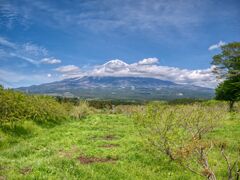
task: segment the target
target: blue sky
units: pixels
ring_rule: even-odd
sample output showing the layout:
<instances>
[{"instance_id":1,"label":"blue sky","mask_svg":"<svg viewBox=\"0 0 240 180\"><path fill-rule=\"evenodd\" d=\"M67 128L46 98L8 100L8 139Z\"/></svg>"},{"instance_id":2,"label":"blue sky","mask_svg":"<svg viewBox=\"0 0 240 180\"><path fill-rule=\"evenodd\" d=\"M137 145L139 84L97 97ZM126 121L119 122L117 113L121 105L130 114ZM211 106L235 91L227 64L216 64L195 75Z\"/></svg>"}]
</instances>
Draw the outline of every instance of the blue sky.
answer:
<instances>
[{"instance_id":1,"label":"blue sky","mask_svg":"<svg viewBox=\"0 0 240 180\"><path fill-rule=\"evenodd\" d=\"M217 83L211 71L211 57L219 51L219 47L226 43L240 40L240 0L173 0L169 1L161 0L73 0L69 1L61 0L0 0L0 83L7 87L25 86L53 81L71 77L80 77L86 75L93 75L104 76L108 75L119 76L144 76L170 80L179 83L193 84L208 87L214 87Z\"/></svg>"}]
</instances>

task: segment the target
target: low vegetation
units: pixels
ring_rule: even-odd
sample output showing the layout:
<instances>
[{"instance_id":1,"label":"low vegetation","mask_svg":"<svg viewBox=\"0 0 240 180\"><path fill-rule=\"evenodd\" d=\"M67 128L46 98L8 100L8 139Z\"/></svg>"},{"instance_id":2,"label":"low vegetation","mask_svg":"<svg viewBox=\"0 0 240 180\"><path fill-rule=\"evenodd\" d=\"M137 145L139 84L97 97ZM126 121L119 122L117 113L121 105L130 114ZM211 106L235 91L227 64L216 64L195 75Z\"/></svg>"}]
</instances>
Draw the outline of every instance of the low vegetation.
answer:
<instances>
[{"instance_id":1,"label":"low vegetation","mask_svg":"<svg viewBox=\"0 0 240 180\"><path fill-rule=\"evenodd\" d=\"M193 173L208 178L206 179L216 180L216 172L222 171L223 173L227 174L228 179L239 179L239 175L240 167L239 168L240 147L239 140L234 146L229 142L225 141L222 136L216 137L213 139L209 138L209 135L226 123L228 117L227 108L223 104L215 103L206 104L176 105L171 106L158 103L151 103L144 109L136 113L134 118L140 133L143 138L152 150L166 155L171 160ZM222 163L227 165L225 169L222 167ZM227 155L227 151L231 151Z\"/></svg>"},{"instance_id":2,"label":"low vegetation","mask_svg":"<svg viewBox=\"0 0 240 180\"><path fill-rule=\"evenodd\" d=\"M29 95L11 90L0 88L0 179L160 179L239 179L239 170L240 120L240 104L235 102L235 108L233 112L228 112L228 103L214 100L206 101L181 100L169 102L129 103L125 104L104 102L93 103L76 99L67 99L36 95Z\"/></svg>"},{"instance_id":3,"label":"low vegetation","mask_svg":"<svg viewBox=\"0 0 240 180\"><path fill-rule=\"evenodd\" d=\"M32 95L27 95L23 93L14 91L12 90L5 89L5 91L1 86L0 91L0 124L9 124L14 125L17 121L32 120L38 122L47 122L52 121L56 122L64 120L67 116L68 112L67 113L67 108L64 107L64 105L59 103L54 100L54 98L48 96Z\"/></svg>"}]
</instances>

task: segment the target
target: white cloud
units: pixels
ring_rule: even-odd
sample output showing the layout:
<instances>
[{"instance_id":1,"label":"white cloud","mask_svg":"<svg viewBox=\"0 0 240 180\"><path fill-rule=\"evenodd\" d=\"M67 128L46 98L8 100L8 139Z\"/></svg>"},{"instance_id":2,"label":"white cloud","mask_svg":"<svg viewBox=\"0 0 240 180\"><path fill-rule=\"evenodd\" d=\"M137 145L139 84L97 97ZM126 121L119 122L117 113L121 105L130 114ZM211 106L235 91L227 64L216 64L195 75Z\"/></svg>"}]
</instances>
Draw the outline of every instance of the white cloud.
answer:
<instances>
[{"instance_id":1,"label":"white cloud","mask_svg":"<svg viewBox=\"0 0 240 180\"><path fill-rule=\"evenodd\" d=\"M55 69L56 71L62 73L67 73L65 74L69 73L71 74L72 73L77 72L81 69L80 68L74 65L65 65L67 66L62 66Z\"/></svg>"},{"instance_id":2,"label":"white cloud","mask_svg":"<svg viewBox=\"0 0 240 180\"><path fill-rule=\"evenodd\" d=\"M36 65L40 63L36 60L32 58L27 57L20 54L10 53L9 55L13 57L16 57L26 61L32 64L35 64Z\"/></svg>"},{"instance_id":3,"label":"white cloud","mask_svg":"<svg viewBox=\"0 0 240 180\"><path fill-rule=\"evenodd\" d=\"M225 42L221 41L219 41L219 43L211 45L211 46L207 49L211 51L212 50L218 49L222 46L226 44Z\"/></svg>"},{"instance_id":4,"label":"white cloud","mask_svg":"<svg viewBox=\"0 0 240 180\"><path fill-rule=\"evenodd\" d=\"M147 58L145 59L144 59L138 62L138 64L143 65L147 65L159 63L157 62L159 61L158 58Z\"/></svg>"},{"instance_id":5,"label":"white cloud","mask_svg":"<svg viewBox=\"0 0 240 180\"><path fill-rule=\"evenodd\" d=\"M17 8L21 5L13 5L13 2L7 1L1 1L0 6L0 10L1 14L0 19L0 28L5 28L12 29L16 24L23 25L25 28L28 23L27 24L28 15L24 12L30 12L30 10L29 8L21 9Z\"/></svg>"},{"instance_id":6,"label":"white cloud","mask_svg":"<svg viewBox=\"0 0 240 180\"><path fill-rule=\"evenodd\" d=\"M16 49L14 48L16 48L16 44L7 40L6 38L2 37L0 37L0 45L10 48Z\"/></svg>"},{"instance_id":7,"label":"white cloud","mask_svg":"<svg viewBox=\"0 0 240 180\"><path fill-rule=\"evenodd\" d=\"M47 49L43 47L29 42L22 44L15 43L10 41L5 38L0 36L0 48L2 45L2 49L0 49L0 57L6 57L4 58L11 57L16 57L23 60L35 65L44 64L57 64L61 63L61 60L53 57L45 57L48 55L48 51Z\"/></svg>"},{"instance_id":8,"label":"white cloud","mask_svg":"<svg viewBox=\"0 0 240 180\"><path fill-rule=\"evenodd\" d=\"M188 84L205 87L216 87L217 83L215 76L212 72L212 67L205 69L192 70L186 69L182 69L174 67L164 66L154 64L138 63L141 62L147 62L147 60L142 60L137 63L128 64L121 60L117 59L118 60L112 60L102 65L95 66L87 70L83 71L79 71L79 68L73 65L65 66L58 68L57 67L57 71L62 73L64 78L78 77L87 76L118 76L133 77L148 77L166 80L181 84Z\"/></svg>"},{"instance_id":9,"label":"white cloud","mask_svg":"<svg viewBox=\"0 0 240 180\"><path fill-rule=\"evenodd\" d=\"M35 44L30 43L26 43L22 45L24 51L29 54L32 55L37 56L42 56L40 55L45 56L49 53L48 52L47 49L43 47L39 46Z\"/></svg>"},{"instance_id":10,"label":"white cloud","mask_svg":"<svg viewBox=\"0 0 240 180\"><path fill-rule=\"evenodd\" d=\"M177 67L162 66L158 64L139 64L139 62L130 64L126 63L121 60L117 59L115 60L111 60L104 64L90 67L86 70L80 70L79 66L72 65L60 66L54 70L62 74L63 79L75 77L92 76L105 76L128 77L149 77L154 78L171 81L180 84L186 84L214 88L218 83L212 71L214 67L212 67L205 69L199 69L195 70L185 69L175 68ZM48 82L50 81L59 80L59 77L55 77L53 78L52 74L45 74L29 76L12 72L5 71L0 69L0 83L5 83L3 84L11 83L17 86L18 84L25 85Z\"/></svg>"},{"instance_id":11,"label":"white cloud","mask_svg":"<svg viewBox=\"0 0 240 180\"><path fill-rule=\"evenodd\" d=\"M8 69L0 69L0 84L4 85L4 87L8 87L13 88L23 86L28 86L33 84L37 85L38 84L46 83L59 80L59 77L55 76L50 78L44 73L32 74L16 72L17 71L12 71Z\"/></svg>"},{"instance_id":12,"label":"white cloud","mask_svg":"<svg viewBox=\"0 0 240 180\"><path fill-rule=\"evenodd\" d=\"M113 3L108 0L104 0L100 1L89 1L81 3L76 3L73 7L71 2L65 2L64 7L60 9L53 3L45 1L30 1L26 4L8 3L3 3L3 8L5 8L4 15L8 17L9 21L13 22L12 17L18 22L20 18L28 20L38 20L44 18L44 23L56 27L68 27L73 24L77 28L87 27L95 31L104 30L120 29L137 30L149 30L158 33L163 33L165 34L169 32L169 28L166 27L174 28L182 33L189 31L193 28L204 22L205 18L207 17L206 13L213 5L213 3L206 3L203 1L193 1L189 0L181 1L142 0L134 1L117 1ZM215 12L213 12L218 15L227 11L222 9ZM91 11L88 7L101 7ZM81 11L77 11L76 9L81 9Z\"/></svg>"},{"instance_id":13,"label":"white cloud","mask_svg":"<svg viewBox=\"0 0 240 180\"><path fill-rule=\"evenodd\" d=\"M43 58L41 61L42 64L58 64L62 62L60 61L62 60L58 59L52 57L50 58Z\"/></svg>"}]
</instances>

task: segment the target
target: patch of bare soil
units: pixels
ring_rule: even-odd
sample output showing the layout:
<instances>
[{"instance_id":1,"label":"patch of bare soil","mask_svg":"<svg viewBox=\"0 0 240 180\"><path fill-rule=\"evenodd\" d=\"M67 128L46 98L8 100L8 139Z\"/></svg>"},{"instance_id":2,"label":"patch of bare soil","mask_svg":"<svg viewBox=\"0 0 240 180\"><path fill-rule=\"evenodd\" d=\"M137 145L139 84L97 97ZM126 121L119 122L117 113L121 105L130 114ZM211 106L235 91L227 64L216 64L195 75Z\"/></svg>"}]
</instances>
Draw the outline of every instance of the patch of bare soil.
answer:
<instances>
[{"instance_id":1,"label":"patch of bare soil","mask_svg":"<svg viewBox=\"0 0 240 180\"><path fill-rule=\"evenodd\" d=\"M117 147L119 147L119 144L107 144L99 146L101 148L105 148L109 149Z\"/></svg>"},{"instance_id":2,"label":"patch of bare soil","mask_svg":"<svg viewBox=\"0 0 240 180\"><path fill-rule=\"evenodd\" d=\"M69 158L73 157L74 154L80 151L78 147L77 146L73 146L70 150L66 151L67 150L60 150L59 152L60 156Z\"/></svg>"},{"instance_id":3,"label":"patch of bare soil","mask_svg":"<svg viewBox=\"0 0 240 180\"><path fill-rule=\"evenodd\" d=\"M79 160L81 164L85 164L100 163L113 163L117 161L118 160L117 158L109 157L105 158L95 157L89 157L85 156L81 155L83 156L78 157L78 161Z\"/></svg>"},{"instance_id":4,"label":"patch of bare soil","mask_svg":"<svg viewBox=\"0 0 240 180\"><path fill-rule=\"evenodd\" d=\"M28 174L32 172L32 168L30 167L25 167L21 169L20 168L20 173L24 175Z\"/></svg>"},{"instance_id":5,"label":"patch of bare soil","mask_svg":"<svg viewBox=\"0 0 240 180\"><path fill-rule=\"evenodd\" d=\"M102 138L105 140L112 140L117 139L115 135L107 135Z\"/></svg>"}]
</instances>

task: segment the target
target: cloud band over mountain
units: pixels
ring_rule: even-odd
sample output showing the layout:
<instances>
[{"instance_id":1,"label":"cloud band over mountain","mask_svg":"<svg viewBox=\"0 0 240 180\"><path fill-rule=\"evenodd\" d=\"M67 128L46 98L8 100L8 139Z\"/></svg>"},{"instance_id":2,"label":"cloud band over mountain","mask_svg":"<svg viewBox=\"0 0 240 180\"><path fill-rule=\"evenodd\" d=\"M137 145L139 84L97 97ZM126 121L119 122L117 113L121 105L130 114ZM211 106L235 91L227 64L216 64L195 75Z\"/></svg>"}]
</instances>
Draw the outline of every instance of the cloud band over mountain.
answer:
<instances>
[{"instance_id":1,"label":"cloud band over mountain","mask_svg":"<svg viewBox=\"0 0 240 180\"><path fill-rule=\"evenodd\" d=\"M158 64L158 58L146 58L135 63L129 64L119 59L111 60L104 64L91 67L87 69L82 68L82 69L74 65L62 66L54 70L58 72L65 78L79 77L88 76L100 76L133 77L148 77L171 81L177 83L184 84L188 84L200 86L205 87L215 87L217 84L216 78L212 72L212 67L205 69L192 70L166 66L162 66Z\"/></svg>"}]
</instances>

